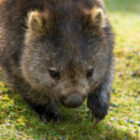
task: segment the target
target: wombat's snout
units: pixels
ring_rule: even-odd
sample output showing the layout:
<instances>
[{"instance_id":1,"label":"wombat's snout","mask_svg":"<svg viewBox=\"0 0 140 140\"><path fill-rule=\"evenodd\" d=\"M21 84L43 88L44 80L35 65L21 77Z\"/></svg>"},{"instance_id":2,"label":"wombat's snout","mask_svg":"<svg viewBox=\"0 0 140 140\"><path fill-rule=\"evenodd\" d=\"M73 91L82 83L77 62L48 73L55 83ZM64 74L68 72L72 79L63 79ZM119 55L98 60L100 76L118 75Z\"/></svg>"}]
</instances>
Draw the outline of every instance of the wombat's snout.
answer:
<instances>
[{"instance_id":1,"label":"wombat's snout","mask_svg":"<svg viewBox=\"0 0 140 140\"><path fill-rule=\"evenodd\" d=\"M80 95L76 94L71 94L73 95L69 95L68 97L62 99L62 101L63 105L69 108L73 108L78 107L81 105L82 105L83 101L84 101L82 97Z\"/></svg>"}]
</instances>

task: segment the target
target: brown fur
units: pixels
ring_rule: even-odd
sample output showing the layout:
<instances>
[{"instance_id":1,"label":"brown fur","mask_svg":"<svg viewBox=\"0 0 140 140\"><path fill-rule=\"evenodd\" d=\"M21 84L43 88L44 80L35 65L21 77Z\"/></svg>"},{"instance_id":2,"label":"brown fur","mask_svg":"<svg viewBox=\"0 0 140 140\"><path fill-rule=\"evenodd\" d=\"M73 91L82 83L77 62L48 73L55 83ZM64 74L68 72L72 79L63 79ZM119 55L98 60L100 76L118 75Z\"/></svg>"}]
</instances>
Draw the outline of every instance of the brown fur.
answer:
<instances>
[{"instance_id":1,"label":"brown fur","mask_svg":"<svg viewBox=\"0 0 140 140\"><path fill-rule=\"evenodd\" d=\"M65 100L74 93L78 94L84 102L85 97L88 97L88 106L92 111L94 117L101 119L106 115L109 102L109 93L111 88L112 78L112 61L113 37L111 28L104 10L103 2L100 0L45 0L36 1L38 0L3 0L0 4L0 64L5 77L8 77L8 81L39 114L38 108L44 108L45 106L49 106L49 111L52 111L52 104L61 103L63 104L62 100ZM52 78L49 71L55 71L59 73L56 78ZM47 100L51 100L49 104ZM96 93L97 90L100 93ZM93 98L98 98L97 100Z\"/></svg>"}]
</instances>

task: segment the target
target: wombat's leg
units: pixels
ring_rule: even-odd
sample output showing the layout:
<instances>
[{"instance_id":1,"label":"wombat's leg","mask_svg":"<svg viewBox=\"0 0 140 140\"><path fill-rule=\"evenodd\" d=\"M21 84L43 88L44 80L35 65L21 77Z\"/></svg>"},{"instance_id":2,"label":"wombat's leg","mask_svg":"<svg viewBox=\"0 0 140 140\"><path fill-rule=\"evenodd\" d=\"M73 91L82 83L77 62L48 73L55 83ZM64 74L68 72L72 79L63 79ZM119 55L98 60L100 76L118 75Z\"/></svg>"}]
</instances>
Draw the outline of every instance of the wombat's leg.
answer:
<instances>
[{"instance_id":1,"label":"wombat's leg","mask_svg":"<svg viewBox=\"0 0 140 140\"><path fill-rule=\"evenodd\" d=\"M27 104L32 108L36 115L37 113L38 117L46 123L46 122L51 120L55 121L59 121L60 119L60 115L58 114L56 109L52 102L47 103L49 104L43 105L38 105L34 103L33 103L30 101L29 101L26 99Z\"/></svg>"},{"instance_id":2,"label":"wombat's leg","mask_svg":"<svg viewBox=\"0 0 140 140\"><path fill-rule=\"evenodd\" d=\"M99 88L96 88L93 92L89 94L87 104L88 108L92 111L93 117L94 118L95 118L97 122L103 119L107 113L109 105L110 93L112 82L111 78L107 78L102 84L97 87Z\"/></svg>"}]
</instances>

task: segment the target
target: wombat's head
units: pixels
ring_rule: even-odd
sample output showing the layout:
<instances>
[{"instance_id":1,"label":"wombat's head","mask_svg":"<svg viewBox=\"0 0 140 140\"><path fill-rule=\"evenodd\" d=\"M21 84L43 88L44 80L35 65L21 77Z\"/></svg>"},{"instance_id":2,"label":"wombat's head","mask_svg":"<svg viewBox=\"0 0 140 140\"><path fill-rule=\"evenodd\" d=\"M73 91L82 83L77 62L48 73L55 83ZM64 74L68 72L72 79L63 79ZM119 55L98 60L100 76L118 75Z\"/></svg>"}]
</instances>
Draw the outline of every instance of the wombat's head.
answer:
<instances>
[{"instance_id":1,"label":"wombat's head","mask_svg":"<svg viewBox=\"0 0 140 140\"><path fill-rule=\"evenodd\" d=\"M46 96L53 97L62 103L65 107L77 107L81 105L84 101L87 96L102 80L106 72L109 62L109 48L103 31L108 27L104 27L105 23L104 13L102 9L95 7L93 9L87 10L81 8L69 9L64 9L61 11L56 9L54 10L34 11L30 12L27 21L28 28L25 35L25 46L23 50L23 54L21 63L21 67L23 75L25 79L32 87L40 92L40 94L46 94Z\"/></svg>"}]
</instances>

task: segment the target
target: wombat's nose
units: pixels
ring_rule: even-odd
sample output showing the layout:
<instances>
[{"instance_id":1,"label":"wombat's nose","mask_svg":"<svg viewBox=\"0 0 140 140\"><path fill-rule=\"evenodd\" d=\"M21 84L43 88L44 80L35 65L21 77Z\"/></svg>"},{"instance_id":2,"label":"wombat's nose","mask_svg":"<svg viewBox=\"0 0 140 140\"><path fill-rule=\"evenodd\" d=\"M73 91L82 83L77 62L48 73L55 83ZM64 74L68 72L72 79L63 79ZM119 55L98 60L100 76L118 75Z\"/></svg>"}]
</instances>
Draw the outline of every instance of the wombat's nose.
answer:
<instances>
[{"instance_id":1,"label":"wombat's nose","mask_svg":"<svg viewBox=\"0 0 140 140\"><path fill-rule=\"evenodd\" d=\"M80 106L83 102L82 97L80 95L76 94L71 94L73 95L68 96L63 102L66 107L74 108Z\"/></svg>"}]
</instances>

